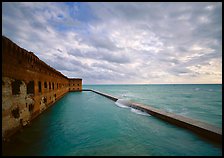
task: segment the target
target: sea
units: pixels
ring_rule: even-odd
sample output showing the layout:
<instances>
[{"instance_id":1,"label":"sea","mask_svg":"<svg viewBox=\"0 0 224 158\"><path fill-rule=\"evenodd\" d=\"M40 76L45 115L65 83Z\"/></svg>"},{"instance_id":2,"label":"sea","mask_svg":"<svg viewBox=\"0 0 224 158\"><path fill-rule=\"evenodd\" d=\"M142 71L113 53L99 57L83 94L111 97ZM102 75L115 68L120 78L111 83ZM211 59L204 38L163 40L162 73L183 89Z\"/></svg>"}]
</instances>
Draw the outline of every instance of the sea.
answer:
<instances>
[{"instance_id":1,"label":"sea","mask_svg":"<svg viewBox=\"0 0 224 158\"><path fill-rule=\"evenodd\" d=\"M141 111L125 106L124 101L132 101L142 103L147 106L149 106L204 122L222 128L222 84L146 84L137 85L83 85L83 89L94 89L117 97L120 99L116 102L90 91L74 92L67 93L67 94L34 120L31 125L25 128L12 137L9 142L3 143L2 150L3 155L40 156L222 156L222 146L209 141L186 129L171 124Z\"/></svg>"}]
</instances>

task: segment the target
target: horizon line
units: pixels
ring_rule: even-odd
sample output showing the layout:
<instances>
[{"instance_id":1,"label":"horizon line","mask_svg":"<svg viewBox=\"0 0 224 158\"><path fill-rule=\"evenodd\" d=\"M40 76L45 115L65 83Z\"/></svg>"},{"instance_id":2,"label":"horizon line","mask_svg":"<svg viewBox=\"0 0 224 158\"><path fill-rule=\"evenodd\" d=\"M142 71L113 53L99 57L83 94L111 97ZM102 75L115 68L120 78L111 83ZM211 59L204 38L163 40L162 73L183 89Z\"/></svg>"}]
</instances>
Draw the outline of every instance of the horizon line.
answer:
<instances>
[{"instance_id":1,"label":"horizon line","mask_svg":"<svg viewBox=\"0 0 224 158\"><path fill-rule=\"evenodd\" d=\"M222 83L137 83L131 84L117 83L108 83L102 84L104 83L100 84L93 84L87 83L89 84L81 84L84 85L182 85L180 84L189 85L206 84L221 84L222 86Z\"/></svg>"}]
</instances>

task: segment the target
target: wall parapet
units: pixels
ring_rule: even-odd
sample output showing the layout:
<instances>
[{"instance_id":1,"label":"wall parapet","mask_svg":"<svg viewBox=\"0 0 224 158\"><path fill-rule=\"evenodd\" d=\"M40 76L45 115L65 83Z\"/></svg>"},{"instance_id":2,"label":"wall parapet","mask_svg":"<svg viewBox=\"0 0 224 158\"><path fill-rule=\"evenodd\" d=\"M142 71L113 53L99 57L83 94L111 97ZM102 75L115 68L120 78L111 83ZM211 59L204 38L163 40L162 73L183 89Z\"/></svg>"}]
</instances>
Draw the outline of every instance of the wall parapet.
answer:
<instances>
[{"instance_id":1,"label":"wall parapet","mask_svg":"<svg viewBox=\"0 0 224 158\"><path fill-rule=\"evenodd\" d=\"M56 75L58 75L66 79L68 79L68 77L64 75L60 72L55 69L44 62L37 57L33 52L25 50L26 49L22 48L6 37L4 36L2 36L2 46L3 51L7 51L9 54L7 55L13 56L15 58L22 59L22 60L27 62L31 64L35 64L36 67L39 67L47 69L49 71L50 71Z\"/></svg>"}]
</instances>

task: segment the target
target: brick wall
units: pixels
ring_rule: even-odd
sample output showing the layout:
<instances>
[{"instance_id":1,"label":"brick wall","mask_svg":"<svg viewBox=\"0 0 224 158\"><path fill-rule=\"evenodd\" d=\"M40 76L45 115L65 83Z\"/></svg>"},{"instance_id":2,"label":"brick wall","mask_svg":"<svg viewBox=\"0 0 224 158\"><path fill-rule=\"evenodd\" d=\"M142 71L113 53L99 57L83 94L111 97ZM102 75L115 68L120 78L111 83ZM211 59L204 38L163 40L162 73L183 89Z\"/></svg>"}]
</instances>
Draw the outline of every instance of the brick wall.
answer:
<instances>
[{"instance_id":1,"label":"brick wall","mask_svg":"<svg viewBox=\"0 0 224 158\"><path fill-rule=\"evenodd\" d=\"M71 79L65 76L58 71L48 65L42 61L33 53L21 48L6 37L2 36L2 135L3 139L7 138L18 131L22 127L28 125L32 120L49 107L69 91L82 91L82 79L71 78Z\"/></svg>"}]
</instances>

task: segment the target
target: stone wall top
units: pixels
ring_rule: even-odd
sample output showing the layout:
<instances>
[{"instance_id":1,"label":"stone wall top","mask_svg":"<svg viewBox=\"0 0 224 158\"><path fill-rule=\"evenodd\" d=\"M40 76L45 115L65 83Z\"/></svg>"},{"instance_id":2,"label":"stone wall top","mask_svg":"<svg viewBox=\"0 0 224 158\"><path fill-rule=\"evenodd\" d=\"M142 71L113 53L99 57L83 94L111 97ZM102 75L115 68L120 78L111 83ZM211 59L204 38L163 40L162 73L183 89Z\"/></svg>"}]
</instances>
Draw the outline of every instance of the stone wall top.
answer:
<instances>
[{"instance_id":1,"label":"stone wall top","mask_svg":"<svg viewBox=\"0 0 224 158\"><path fill-rule=\"evenodd\" d=\"M20 47L9 39L7 37L3 36L2 37L2 52L3 54L3 50L7 50L10 56L13 56L22 58L24 60L28 60L28 62L34 63L34 62L41 67L43 67L52 72L64 78L68 79L68 77L64 75L60 72L50 66L38 58L33 52L25 50L25 49Z\"/></svg>"}]
</instances>

